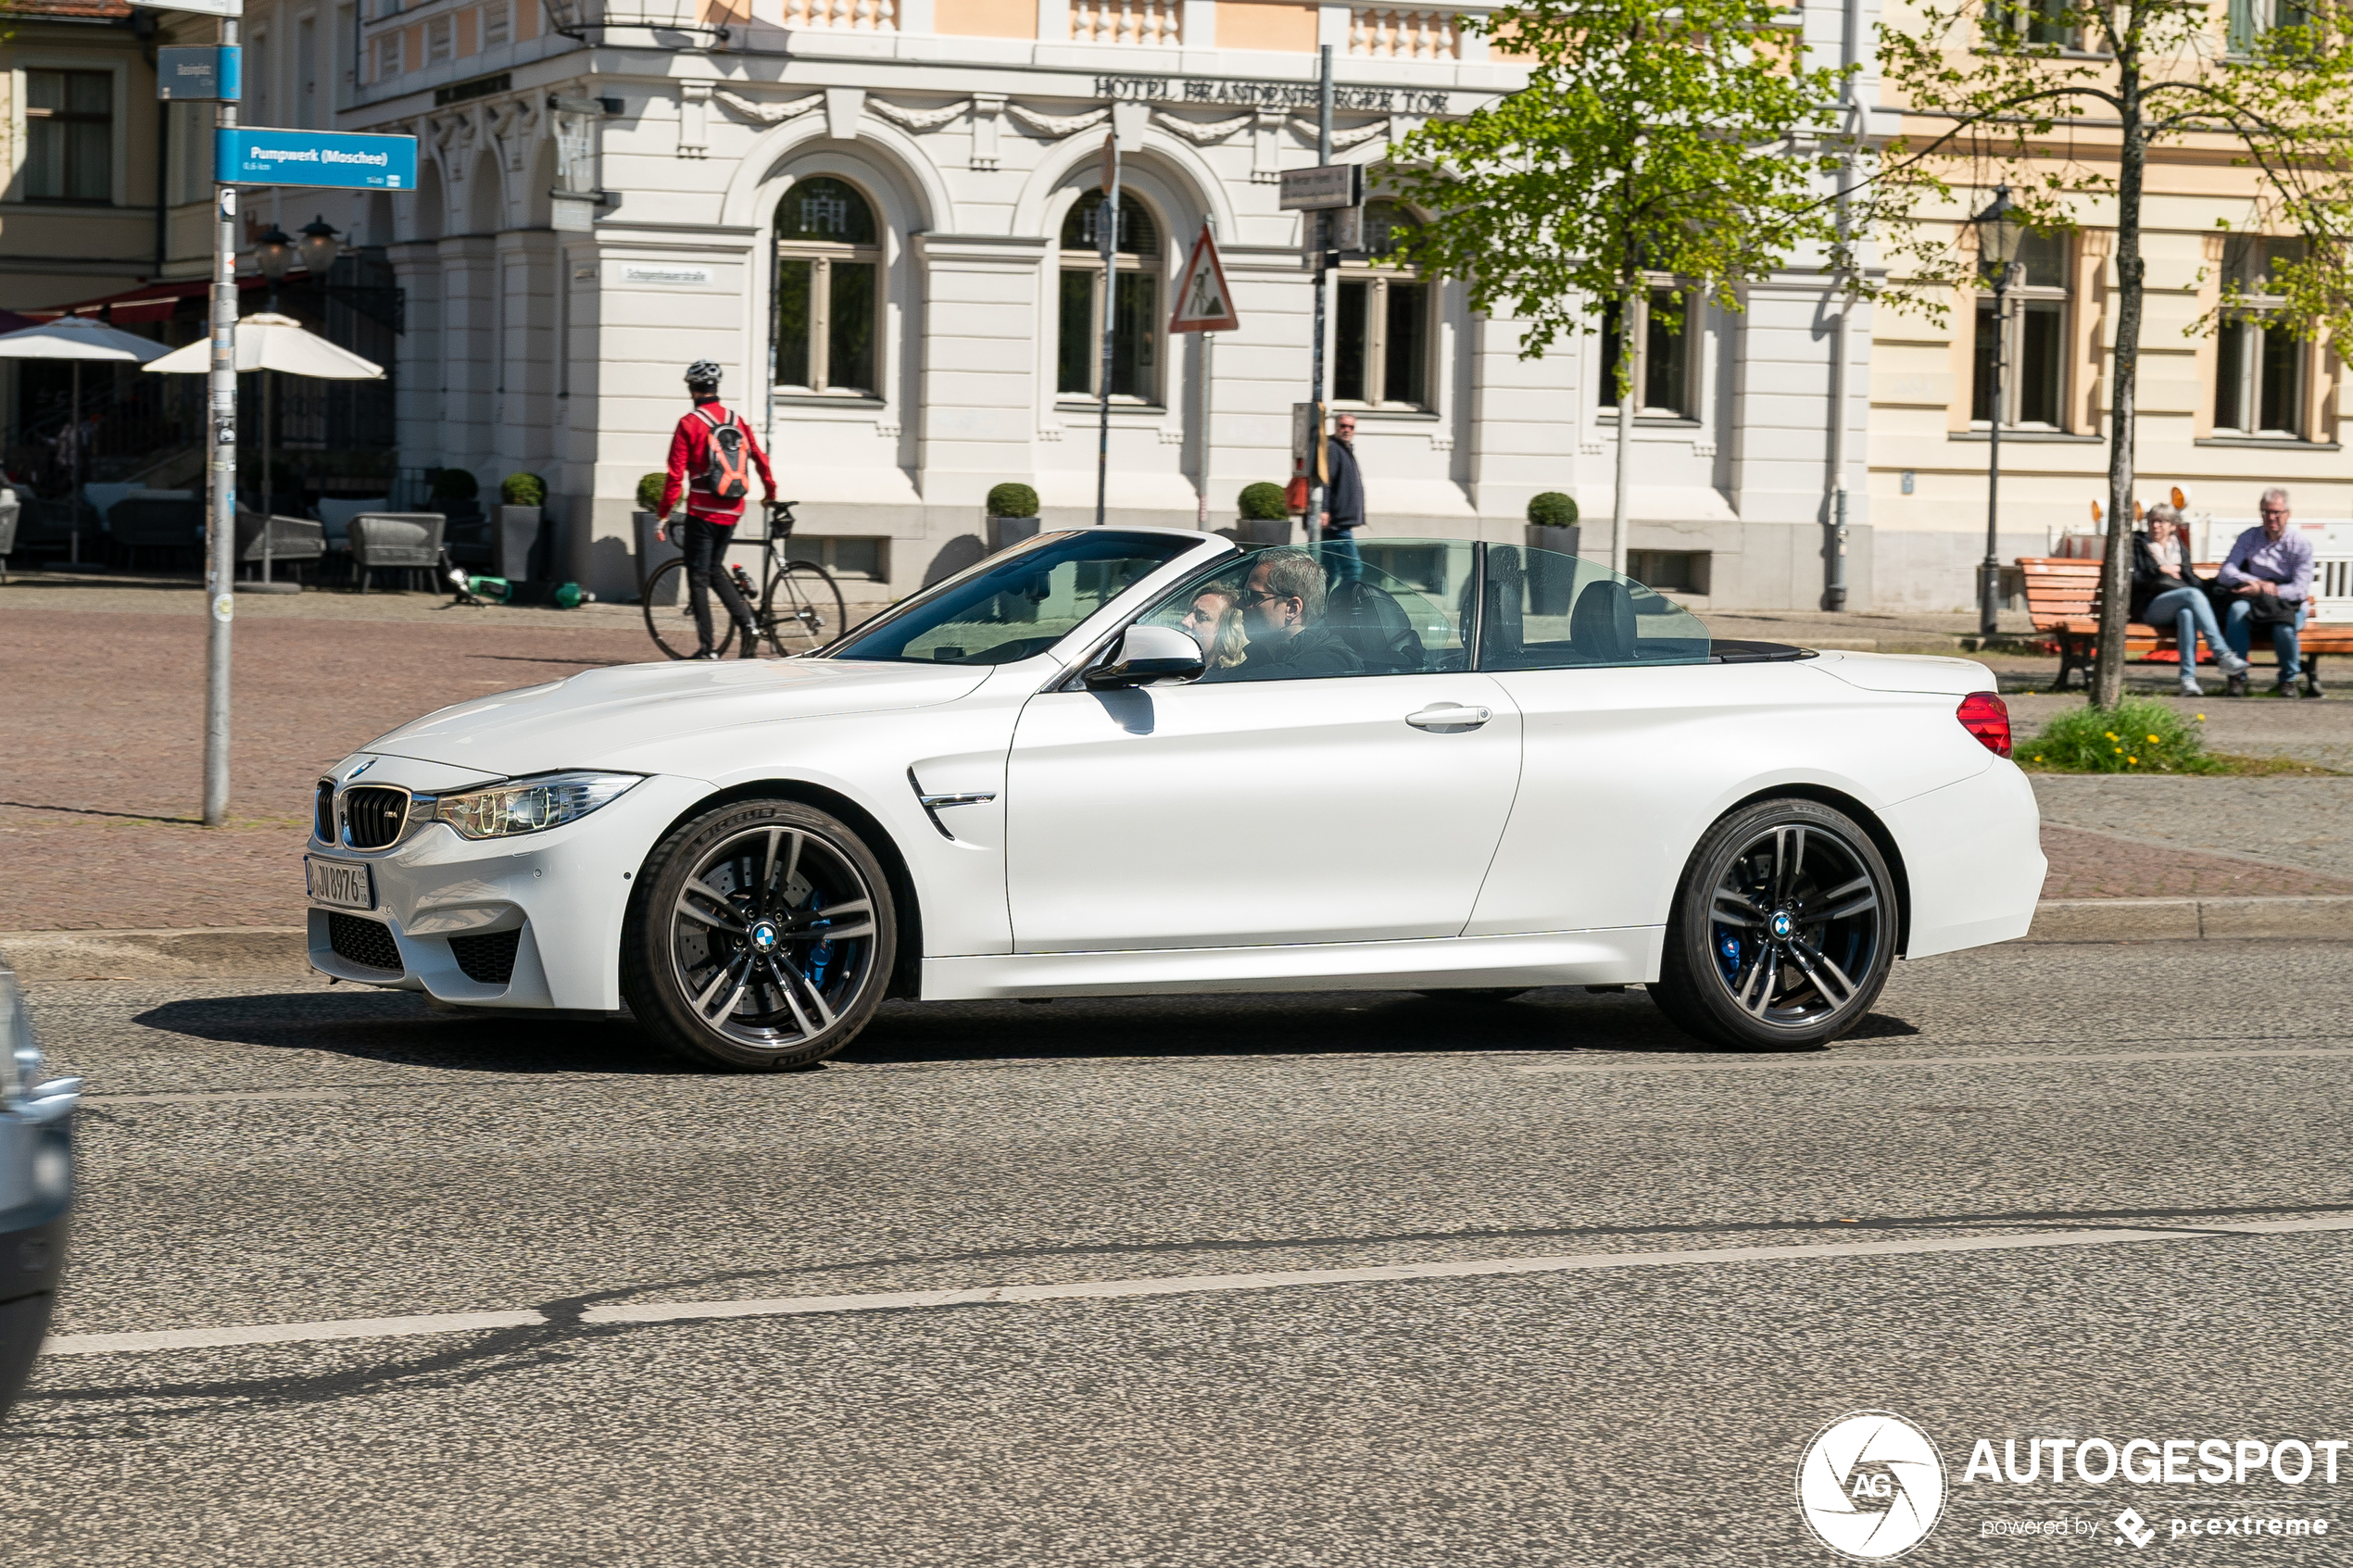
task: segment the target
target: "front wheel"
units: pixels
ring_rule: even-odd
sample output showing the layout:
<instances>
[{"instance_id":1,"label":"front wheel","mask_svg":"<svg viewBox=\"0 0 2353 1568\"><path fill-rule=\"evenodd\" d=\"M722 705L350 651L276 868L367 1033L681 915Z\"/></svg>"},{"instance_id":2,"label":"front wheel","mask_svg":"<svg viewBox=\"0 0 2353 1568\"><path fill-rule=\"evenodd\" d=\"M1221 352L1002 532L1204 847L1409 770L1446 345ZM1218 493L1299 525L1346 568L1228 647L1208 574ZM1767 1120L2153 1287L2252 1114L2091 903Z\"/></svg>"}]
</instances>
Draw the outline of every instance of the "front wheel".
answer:
<instances>
[{"instance_id":1,"label":"front wheel","mask_svg":"<svg viewBox=\"0 0 2353 1568\"><path fill-rule=\"evenodd\" d=\"M1900 926L1894 882L1875 843L1850 817L1816 801L1786 799L1760 803L1731 813L1710 831L1690 859L1667 922L1660 981L1649 992L1673 1024L1702 1040L1732 1049L1794 1049L1816 1046L1845 1034L1863 1018L1885 984Z\"/></svg>"},{"instance_id":2,"label":"front wheel","mask_svg":"<svg viewBox=\"0 0 2353 1568\"><path fill-rule=\"evenodd\" d=\"M813 562L794 559L770 582L761 607L761 623L772 649L784 658L808 653L834 640L845 629L846 605L837 584L829 573Z\"/></svg>"},{"instance_id":3,"label":"front wheel","mask_svg":"<svg viewBox=\"0 0 2353 1568\"><path fill-rule=\"evenodd\" d=\"M862 1030L882 1000L895 960L895 912L888 883L875 855L853 830L827 814L788 799L755 798L712 808L677 828L657 847L639 873L626 919L622 952L624 993L638 1021L673 1051L733 1072L808 1068L837 1054Z\"/></svg>"}]
</instances>

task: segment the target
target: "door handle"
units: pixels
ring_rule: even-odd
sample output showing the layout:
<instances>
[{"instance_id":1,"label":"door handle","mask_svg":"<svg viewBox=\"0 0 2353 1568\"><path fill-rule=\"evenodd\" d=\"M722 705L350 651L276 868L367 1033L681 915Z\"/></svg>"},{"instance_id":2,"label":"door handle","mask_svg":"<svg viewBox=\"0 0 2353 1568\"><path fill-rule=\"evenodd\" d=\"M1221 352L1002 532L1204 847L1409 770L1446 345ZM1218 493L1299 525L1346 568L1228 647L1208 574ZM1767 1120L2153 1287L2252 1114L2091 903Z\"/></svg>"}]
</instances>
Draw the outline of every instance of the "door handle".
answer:
<instances>
[{"instance_id":1,"label":"door handle","mask_svg":"<svg viewBox=\"0 0 2353 1568\"><path fill-rule=\"evenodd\" d=\"M1493 715L1489 708L1449 703L1435 703L1406 716L1404 721L1416 728L1438 733L1456 733L1475 730L1491 721Z\"/></svg>"}]
</instances>

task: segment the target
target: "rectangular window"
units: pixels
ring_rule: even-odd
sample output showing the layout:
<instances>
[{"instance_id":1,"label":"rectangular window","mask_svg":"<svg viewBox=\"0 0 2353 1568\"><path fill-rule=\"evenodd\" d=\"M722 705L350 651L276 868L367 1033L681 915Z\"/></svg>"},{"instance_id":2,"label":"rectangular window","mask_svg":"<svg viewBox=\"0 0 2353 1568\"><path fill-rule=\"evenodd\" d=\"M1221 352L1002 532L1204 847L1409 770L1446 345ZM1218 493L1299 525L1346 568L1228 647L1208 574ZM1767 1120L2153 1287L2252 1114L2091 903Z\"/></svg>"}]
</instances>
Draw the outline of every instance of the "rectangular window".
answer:
<instances>
[{"instance_id":1,"label":"rectangular window","mask_svg":"<svg viewBox=\"0 0 2353 1568\"><path fill-rule=\"evenodd\" d=\"M484 49L504 44L510 41L510 7L507 0L490 0L482 8L482 43Z\"/></svg>"},{"instance_id":2,"label":"rectangular window","mask_svg":"<svg viewBox=\"0 0 2353 1568\"><path fill-rule=\"evenodd\" d=\"M1057 392L1068 395L1092 395L1098 332L1095 318L1095 273L1066 270L1060 274Z\"/></svg>"},{"instance_id":3,"label":"rectangular window","mask_svg":"<svg viewBox=\"0 0 2353 1568\"><path fill-rule=\"evenodd\" d=\"M838 578L877 582L887 581L887 541L883 538L849 536L824 537L795 533L789 545L788 558L816 563Z\"/></svg>"},{"instance_id":4,"label":"rectangular window","mask_svg":"<svg viewBox=\"0 0 2353 1568\"><path fill-rule=\"evenodd\" d=\"M26 77L28 134L25 189L28 199L83 203L107 203L112 200L113 82L110 71L27 70Z\"/></svg>"},{"instance_id":5,"label":"rectangular window","mask_svg":"<svg viewBox=\"0 0 2353 1568\"><path fill-rule=\"evenodd\" d=\"M401 35L396 31L377 34L372 42L375 62L372 79L379 82L394 79L402 74Z\"/></svg>"},{"instance_id":6,"label":"rectangular window","mask_svg":"<svg viewBox=\"0 0 2353 1568\"><path fill-rule=\"evenodd\" d=\"M1377 274L1364 280L1343 279L1340 284L1334 336L1334 396L1339 402L1425 408L1433 405L1427 382L1430 321L1429 285L1408 277Z\"/></svg>"},{"instance_id":7,"label":"rectangular window","mask_svg":"<svg viewBox=\"0 0 2353 1568\"><path fill-rule=\"evenodd\" d=\"M425 28L427 64L447 63L454 57L454 26L450 17L446 15L430 19Z\"/></svg>"},{"instance_id":8,"label":"rectangular window","mask_svg":"<svg viewBox=\"0 0 2353 1568\"><path fill-rule=\"evenodd\" d=\"M2214 425L2219 433L2281 439L2306 439L2304 392L2306 346L2276 316L2282 301L2270 280L2272 265L2303 258L2299 240L2243 237L2233 239L2225 254L2226 312L2218 334Z\"/></svg>"},{"instance_id":9,"label":"rectangular window","mask_svg":"<svg viewBox=\"0 0 2353 1568\"><path fill-rule=\"evenodd\" d=\"M1636 304L1638 317L1634 331L1636 356L1631 387L1639 418L1695 419L1692 392L1691 352L1697 336L1687 330L1697 303L1687 299L1681 307L1683 320L1670 328L1654 307L1672 305L1673 289L1655 288ZM1617 308L1614 304L1604 308L1601 336L1601 370L1596 392L1597 406L1615 409L1618 401L1617 372L1620 348Z\"/></svg>"},{"instance_id":10,"label":"rectangular window","mask_svg":"<svg viewBox=\"0 0 2353 1568\"><path fill-rule=\"evenodd\" d=\"M297 22L296 58L296 123L305 128L317 128L321 123L317 114L318 94L317 29L314 18L304 18Z\"/></svg>"},{"instance_id":11,"label":"rectangular window","mask_svg":"<svg viewBox=\"0 0 2353 1568\"><path fill-rule=\"evenodd\" d=\"M775 384L789 390L858 396L878 396L878 269L876 263L824 257L783 256L778 258L775 289Z\"/></svg>"},{"instance_id":12,"label":"rectangular window","mask_svg":"<svg viewBox=\"0 0 2353 1568\"><path fill-rule=\"evenodd\" d=\"M825 312L827 359L823 384L828 389L865 391L879 385L875 372L876 267L871 263L829 260L826 265L830 295Z\"/></svg>"},{"instance_id":13,"label":"rectangular window","mask_svg":"<svg viewBox=\"0 0 2353 1568\"><path fill-rule=\"evenodd\" d=\"M1113 312L1113 346L1110 394L1114 398L1151 404L1157 395L1158 275L1122 268L1115 272L1117 282ZM1060 278L1057 392L1063 396L1099 397L1101 367L1101 272L1098 270L1064 269Z\"/></svg>"},{"instance_id":14,"label":"rectangular window","mask_svg":"<svg viewBox=\"0 0 2353 1568\"><path fill-rule=\"evenodd\" d=\"M1976 303L1970 415L1973 425L1990 426L1994 418L1995 385L1999 380L2004 428L2065 429L2070 292L2067 286L2067 240L2064 235L2023 235L2009 272L2004 315L1998 318L1991 292L1981 294ZM1993 263L1980 265L1990 292Z\"/></svg>"},{"instance_id":15,"label":"rectangular window","mask_svg":"<svg viewBox=\"0 0 2353 1568\"><path fill-rule=\"evenodd\" d=\"M785 258L778 262L775 332L776 355L775 383L791 387L812 386L811 355L816 263L812 260Z\"/></svg>"}]
</instances>

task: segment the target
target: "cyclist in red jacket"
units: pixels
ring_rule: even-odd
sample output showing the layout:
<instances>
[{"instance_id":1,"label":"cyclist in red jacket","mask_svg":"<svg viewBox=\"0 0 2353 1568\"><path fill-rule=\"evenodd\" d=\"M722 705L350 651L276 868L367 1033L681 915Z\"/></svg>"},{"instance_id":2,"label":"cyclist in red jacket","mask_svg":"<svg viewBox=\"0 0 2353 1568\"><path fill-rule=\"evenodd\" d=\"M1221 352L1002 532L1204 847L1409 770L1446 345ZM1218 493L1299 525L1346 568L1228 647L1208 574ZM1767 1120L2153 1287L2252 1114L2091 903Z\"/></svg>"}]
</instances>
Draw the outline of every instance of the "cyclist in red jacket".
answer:
<instances>
[{"instance_id":1,"label":"cyclist in red jacket","mask_svg":"<svg viewBox=\"0 0 2353 1568\"><path fill-rule=\"evenodd\" d=\"M686 369L686 381L696 408L678 422L671 444L661 515L669 518L685 490L686 520L678 529L678 543L686 564L691 607L700 646L693 659L715 659L709 593L714 587L742 636L741 658L757 658L757 637L752 613L725 570L725 554L749 495L750 474L755 468L771 505L778 495L768 460L748 423L723 407L718 395L722 370L714 361L698 360ZM667 540L670 532L667 523L656 536Z\"/></svg>"}]
</instances>

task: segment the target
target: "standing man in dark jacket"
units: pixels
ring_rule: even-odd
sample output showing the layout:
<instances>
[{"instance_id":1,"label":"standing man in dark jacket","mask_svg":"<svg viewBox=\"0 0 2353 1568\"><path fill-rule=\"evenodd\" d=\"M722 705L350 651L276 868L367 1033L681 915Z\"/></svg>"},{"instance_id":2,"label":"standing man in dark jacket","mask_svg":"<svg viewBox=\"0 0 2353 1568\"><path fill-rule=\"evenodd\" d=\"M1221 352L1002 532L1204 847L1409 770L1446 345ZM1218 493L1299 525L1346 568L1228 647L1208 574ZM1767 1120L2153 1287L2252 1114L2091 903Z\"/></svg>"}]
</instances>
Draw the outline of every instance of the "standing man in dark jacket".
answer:
<instances>
[{"instance_id":1,"label":"standing man in dark jacket","mask_svg":"<svg viewBox=\"0 0 2353 1568\"><path fill-rule=\"evenodd\" d=\"M741 659L758 657L757 633L751 611L725 569L725 555L749 494L749 471L755 468L772 505L778 495L769 463L749 425L725 408L719 399L720 366L700 359L689 367L685 379L695 407L675 427L669 452L667 478L661 499L661 517L668 520L685 492L686 520L678 531L678 543L686 564L691 608L700 645L693 659L716 659L709 596L713 586L742 636ZM668 539L667 522L656 536Z\"/></svg>"},{"instance_id":2,"label":"standing man in dark jacket","mask_svg":"<svg viewBox=\"0 0 2353 1568\"><path fill-rule=\"evenodd\" d=\"M1337 559L1337 582L1353 582L1362 578L1361 556L1353 533L1365 521L1364 482L1353 445L1357 422L1353 415L1342 413L1335 421L1333 437L1327 445L1327 479L1325 514L1321 521L1320 539L1330 546L1327 554Z\"/></svg>"}]
</instances>

